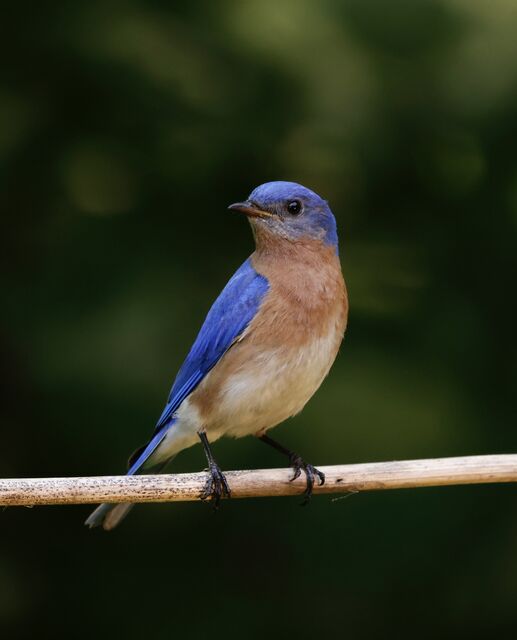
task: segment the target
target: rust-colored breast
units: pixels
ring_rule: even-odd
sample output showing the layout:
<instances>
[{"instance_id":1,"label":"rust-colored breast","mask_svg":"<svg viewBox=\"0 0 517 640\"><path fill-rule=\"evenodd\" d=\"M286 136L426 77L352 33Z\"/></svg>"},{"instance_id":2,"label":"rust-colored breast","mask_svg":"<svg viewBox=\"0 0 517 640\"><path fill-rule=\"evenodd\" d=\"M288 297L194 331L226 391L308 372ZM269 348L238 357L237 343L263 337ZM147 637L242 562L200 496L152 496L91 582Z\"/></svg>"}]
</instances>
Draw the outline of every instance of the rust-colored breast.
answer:
<instances>
[{"instance_id":1,"label":"rust-colored breast","mask_svg":"<svg viewBox=\"0 0 517 640\"><path fill-rule=\"evenodd\" d=\"M275 342L287 345L301 345L319 335L327 335L332 330L337 330L337 338L340 342L346 327L348 311L348 299L339 259L334 248L318 240L300 240L295 243L280 239L269 239L262 243L251 259L254 268L268 279L270 286L270 291L250 328L274 336Z\"/></svg>"}]
</instances>

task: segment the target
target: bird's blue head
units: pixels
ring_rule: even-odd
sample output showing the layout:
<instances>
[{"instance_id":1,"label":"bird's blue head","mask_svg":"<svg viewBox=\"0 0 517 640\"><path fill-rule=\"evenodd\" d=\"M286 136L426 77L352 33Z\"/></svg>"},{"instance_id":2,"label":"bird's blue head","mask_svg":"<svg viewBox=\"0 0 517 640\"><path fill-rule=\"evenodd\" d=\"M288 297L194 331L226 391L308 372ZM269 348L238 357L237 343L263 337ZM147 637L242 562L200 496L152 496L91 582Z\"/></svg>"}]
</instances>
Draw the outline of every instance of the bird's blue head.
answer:
<instances>
[{"instance_id":1,"label":"bird's blue head","mask_svg":"<svg viewBox=\"0 0 517 640\"><path fill-rule=\"evenodd\" d=\"M275 181L260 185L250 195L247 201L230 205L230 209L240 211L247 215L253 227L257 230L266 228L269 232L289 240L294 241L304 238L320 240L329 245L336 247L338 242L335 218L326 201L309 189L295 182Z\"/></svg>"}]
</instances>

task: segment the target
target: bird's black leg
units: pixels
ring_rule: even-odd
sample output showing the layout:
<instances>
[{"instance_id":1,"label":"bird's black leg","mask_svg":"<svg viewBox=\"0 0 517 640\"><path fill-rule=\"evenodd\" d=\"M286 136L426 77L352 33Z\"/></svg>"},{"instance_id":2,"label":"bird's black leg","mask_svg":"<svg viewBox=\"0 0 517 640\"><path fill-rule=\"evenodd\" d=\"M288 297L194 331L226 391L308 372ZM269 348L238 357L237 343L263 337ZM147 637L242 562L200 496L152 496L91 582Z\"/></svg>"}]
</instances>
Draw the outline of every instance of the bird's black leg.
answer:
<instances>
[{"instance_id":1,"label":"bird's black leg","mask_svg":"<svg viewBox=\"0 0 517 640\"><path fill-rule=\"evenodd\" d=\"M204 449L208 463L208 469L209 477L205 486L200 496L202 500L209 500L213 503L214 511L218 509L222 497L231 498L231 492L225 477L215 460L211 451L208 439L205 432L200 431L198 433Z\"/></svg>"},{"instance_id":2,"label":"bird's black leg","mask_svg":"<svg viewBox=\"0 0 517 640\"><path fill-rule=\"evenodd\" d=\"M303 470L306 476L306 488L304 494L304 499L302 503L304 505L308 504L312 494L315 475L319 480L319 484L323 485L325 481L325 477L324 473L320 471L312 465L305 462L299 455L288 449L271 438L267 435L263 435L258 438L288 457L290 466L294 469L294 473L291 482L298 478Z\"/></svg>"}]
</instances>

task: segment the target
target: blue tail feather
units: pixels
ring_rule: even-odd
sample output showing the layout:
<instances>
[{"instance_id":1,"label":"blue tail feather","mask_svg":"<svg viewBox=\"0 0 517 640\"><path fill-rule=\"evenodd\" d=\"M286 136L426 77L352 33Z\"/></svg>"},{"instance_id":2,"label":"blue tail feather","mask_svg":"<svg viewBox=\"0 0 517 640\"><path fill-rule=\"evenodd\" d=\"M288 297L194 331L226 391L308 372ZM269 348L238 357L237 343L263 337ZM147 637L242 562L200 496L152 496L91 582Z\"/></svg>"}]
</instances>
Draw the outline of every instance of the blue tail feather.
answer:
<instances>
[{"instance_id":1,"label":"blue tail feather","mask_svg":"<svg viewBox=\"0 0 517 640\"><path fill-rule=\"evenodd\" d=\"M131 465L127 472L127 475L133 475L138 472L153 453L162 441L170 427L174 424L175 420L172 420L162 427L153 437L145 447L142 452Z\"/></svg>"},{"instance_id":2,"label":"blue tail feather","mask_svg":"<svg viewBox=\"0 0 517 640\"><path fill-rule=\"evenodd\" d=\"M120 522L128 513L134 504L128 503L114 504L104 503L94 510L84 523L91 528L101 526L105 529L109 530L117 526ZM137 457L128 470L126 475L134 475L140 471L155 451L164 438L170 427L175 423L174 418L161 428L154 436ZM158 473L164 468L168 460L156 466Z\"/></svg>"}]
</instances>

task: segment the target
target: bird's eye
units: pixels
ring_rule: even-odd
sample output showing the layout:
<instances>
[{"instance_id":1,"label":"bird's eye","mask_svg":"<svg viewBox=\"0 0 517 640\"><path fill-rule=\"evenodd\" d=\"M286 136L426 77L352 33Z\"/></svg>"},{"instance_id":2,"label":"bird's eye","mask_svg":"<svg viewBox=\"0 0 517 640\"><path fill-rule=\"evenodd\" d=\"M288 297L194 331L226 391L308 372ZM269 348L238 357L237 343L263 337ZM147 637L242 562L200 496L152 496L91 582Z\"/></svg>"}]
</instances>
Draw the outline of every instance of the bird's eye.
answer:
<instances>
[{"instance_id":1,"label":"bird's eye","mask_svg":"<svg viewBox=\"0 0 517 640\"><path fill-rule=\"evenodd\" d=\"M292 215L297 215L301 213L302 207L301 202L297 200L289 201L286 207L288 212Z\"/></svg>"}]
</instances>

